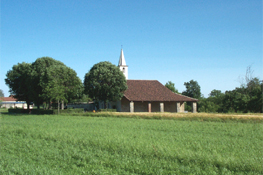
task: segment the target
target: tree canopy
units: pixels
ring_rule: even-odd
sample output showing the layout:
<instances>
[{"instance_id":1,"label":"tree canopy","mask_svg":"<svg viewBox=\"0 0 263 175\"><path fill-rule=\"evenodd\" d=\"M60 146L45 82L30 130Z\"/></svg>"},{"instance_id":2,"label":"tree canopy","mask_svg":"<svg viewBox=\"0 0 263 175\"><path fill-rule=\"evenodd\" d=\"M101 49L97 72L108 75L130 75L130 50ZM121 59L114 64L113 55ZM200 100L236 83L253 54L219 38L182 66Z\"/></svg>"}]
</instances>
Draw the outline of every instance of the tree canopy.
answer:
<instances>
[{"instance_id":1,"label":"tree canopy","mask_svg":"<svg viewBox=\"0 0 263 175\"><path fill-rule=\"evenodd\" d=\"M32 91L33 93L32 82L32 65L28 63L22 62L24 63L18 63L18 64L13 66L12 69L7 72L5 81L7 85L8 85L10 90L9 91L14 97L20 101L26 101L28 109L29 109L29 105L33 100L33 96Z\"/></svg>"},{"instance_id":2,"label":"tree canopy","mask_svg":"<svg viewBox=\"0 0 263 175\"><path fill-rule=\"evenodd\" d=\"M44 93L43 89L46 85L48 83L48 79L46 79L48 71L50 67L56 65L65 66L64 63L61 62L50 57L43 57L36 59L32 64L32 84L34 91L33 90L34 101L39 108L40 103L41 105L43 102L47 102L51 99L47 99L47 97Z\"/></svg>"},{"instance_id":3,"label":"tree canopy","mask_svg":"<svg viewBox=\"0 0 263 175\"><path fill-rule=\"evenodd\" d=\"M127 89L126 79L125 77L118 67L109 62L105 61L106 62L101 62L94 65L86 75L85 74L84 83L85 93L87 94L93 99L97 101L104 101L105 104L108 101L116 101L121 99L125 90Z\"/></svg>"},{"instance_id":4,"label":"tree canopy","mask_svg":"<svg viewBox=\"0 0 263 175\"><path fill-rule=\"evenodd\" d=\"M169 81L165 84L165 88L166 87L171 90L171 91L175 93L179 93L177 89L175 88L175 84L173 82Z\"/></svg>"},{"instance_id":5,"label":"tree canopy","mask_svg":"<svg viewBox=\"0 0 263 175\"><path fill-rule=\"evenodd\" d=\"M190 97L198 99L201 98L201 90L200 86L197 81L191 80L189 82L185 82L184 84L186 88L186 90L182 92L182 94L187 96Z\"/></svg>"},{"instance_id":6,"label":"tree canopy","mask_svg":"<svg viewBox=\"0 0 263 175\"><path fill-rule=\"evenodd\" d=\"M78 98L82 97L83 85L81 81L77 76L76 72L72 69L68 67L61 65L52 65L54 66L50 66L42 80L44 79L42 89L43 87L43 93L42 97L47 100L63 101L67 102L72 98Z\"/></svg>"},{"instance_id":7,"label":"tree canopy","mask_svg":"<svg viewBox=\"0 0 263 175\"><path fill-rule=\"evenodd\" d=\"M236 87L234 90L230 90L223 93L219 90L212 90L208 98L201 98L198 104L199 106L199 112L225 112L223 113L230 112L244 112L242 113L252 112L256 113L259 112L263 113L263 98L262 100L263 93L262 95L263 89L263 81L258 79L258 78L253 77L251 68L250 65L247 69L245 77L244 77L240 87Z\"/></svg>"},{"instance_id":8,"label":"tree canopy","mask_svg":"<svg viewBox=\"0 0 263 175\"><path fill-rule=\"evenodd\" d=\"M97 102L103 101L105 103L109 101L117 101L121 99L125 90L127 89L127 86L125 77L118 67L108 62L101 62L94 65L84 77L84 85L81 81L74 70L68 67L63 63L50 57L42 57L35 60L32 64L23 62L13 66L12 69L7 72L5 82L9 87L9 93L20 101L26 101L28 107L31 102L34 102L38 107L45 102L49 104L53 101L59 102L63 101L64 102L76 101L82 98L82 101L88 101L93 100ZM263 81L258 78L253 77L251 67L248 67L245 76L242 80L241 86L229 91L223 92L215 89L211 91L208 98L204 98L201 93L201 88L197 81L192 80L184 83L186 90L181 94L198 99L198 112L263 112L263 101L262 97L263 87ZM169 81L164 85L175 93L179 93L173 82ZM185 110L191 110L190 105L188 102ZM4 96L3 92L0 88L0 97ZM85 89L85 94L82 93Z\"/></svg>"},{"instance_id":9,"label":"tree canopy","mask_svg":"<svg viewBox=\"0 0 263 175\"><path fill-rule=\"evenodd\" d=\"M4 94L2 89L0 89L0 97L4 97Z\"/></svg>"},{"instance_id":10,"label":"tree canopy","mask_svg":"<svg viewBox=\"0 0 263 175\"><path fill-rule=\"evenodd\" d=\"M48 104L53 100L61 100L66 102L73 98L78 98L82 97L83 89L83 85L81 81L77 76L76 72L70 68L65 65L61 62L49 57L43 57L37 59L33 64L25 63L19 63L13 66L12 70L8 71L6 75L7 77L5 80L7 85L9 86L10 92L16 98L21 101L26 101L28 105L33 102L38 106L44 102L47 102Z\"/></svg>"}]
</instances>

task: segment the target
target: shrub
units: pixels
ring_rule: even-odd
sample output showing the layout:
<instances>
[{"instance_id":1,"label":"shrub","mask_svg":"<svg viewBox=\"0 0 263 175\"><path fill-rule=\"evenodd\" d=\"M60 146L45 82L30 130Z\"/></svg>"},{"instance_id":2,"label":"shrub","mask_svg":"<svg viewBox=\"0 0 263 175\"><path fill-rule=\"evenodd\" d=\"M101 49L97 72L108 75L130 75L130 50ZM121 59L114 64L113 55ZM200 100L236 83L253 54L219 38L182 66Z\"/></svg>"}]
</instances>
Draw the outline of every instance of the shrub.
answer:
<instances>
[{"instance_id":1,"label":"shrub","mask_svg":"<svg viewBox=\"0 0 263 175\"><path fill-rule=\"evenodd\" d=\"M16 108L17 109L9 108L8 111L10 113L17 113L24 114L28 113L33 114L52 114L54 113L53 110L36 109L28 109L30 110L26 109Z\"/></svg>"}]
</instances>

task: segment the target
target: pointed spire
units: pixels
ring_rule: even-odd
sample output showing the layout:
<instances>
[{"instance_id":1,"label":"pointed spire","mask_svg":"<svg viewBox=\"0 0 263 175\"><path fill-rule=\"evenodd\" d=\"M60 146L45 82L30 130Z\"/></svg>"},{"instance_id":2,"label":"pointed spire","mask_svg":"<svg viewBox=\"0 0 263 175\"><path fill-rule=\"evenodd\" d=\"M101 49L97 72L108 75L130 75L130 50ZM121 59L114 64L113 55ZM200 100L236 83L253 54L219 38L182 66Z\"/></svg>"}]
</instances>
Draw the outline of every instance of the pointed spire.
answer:
<instances>
[{"instance_id":1,"label":"pointed spire","mask_svg":"<svg viewBox=\"0 0 263 175\"><path fill-rule=\"evenodd\" d=\"M120 55L119 62L118 66L126 66L126 63L123 52L123 49L121 49L121 54Z\"/></svg>"}]
</instances>

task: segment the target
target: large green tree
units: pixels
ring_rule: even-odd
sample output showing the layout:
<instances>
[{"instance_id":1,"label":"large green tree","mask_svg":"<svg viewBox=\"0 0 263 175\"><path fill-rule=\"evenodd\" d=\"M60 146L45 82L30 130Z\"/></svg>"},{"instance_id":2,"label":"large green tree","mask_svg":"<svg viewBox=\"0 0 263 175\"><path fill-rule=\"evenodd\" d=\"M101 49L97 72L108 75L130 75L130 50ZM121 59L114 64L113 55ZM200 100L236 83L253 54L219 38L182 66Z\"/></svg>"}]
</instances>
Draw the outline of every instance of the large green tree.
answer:
<instances>
[{"instance_id":1,"label":"large green tree","mask_svg":"<svg viewBox=\"0 0 263 175\"><path fill-rule=\"evenodd\" d=\"M175 88L175 84L173 82L169 81L165 84L165 88L166 87L171 90L171 91L175 93L179 93L177 89Z\"/></svg>"},{"instance_id":2,"label":"large green tree","mask_svg":"<svg viewBox=\"0 0 263 175\"><path fill-rule=\"evenodd\" d=\"M106 102L111 101L116 101L121 99L125 90L127 89L126 79L125 77L118 67L109 62L105 61L106 62L102 62L95 64L85 76L84 81L85 93L89 95L89 97L90 97L96 101L103 101L106 105Z\"/></svg>"},{"instance_id":3,"label":"large green tree","mask_svg":"<svg viewBox=\"0 0 263 175\"><path fill-rule=\"evenodd\" d=\"M198 99L201 98L201 90L200 86L197 81L191 80L189 82L185 82L184 84L186 88L186 90L182 92L182 94L187 96L190 97Z\"/></svg>"},{"instance_id":4,"label":"large green tree","mask_svg":"<svg viewBox=\"0 0 263 175\"><path fill-rule=\"evenodd\" d=\"M75 98L81 98L83 90L83 85L81 81L77 76L76 72L72 69L63 65L54 65L49 67L44 77L42 78L46 81L43 82L43 92L42 97L47 100L54 101L58 102L58 106L60 102L68 102L70 99ZM42 85L42 81L40 84Z\"/></svg>"},{"instance_id":5,"label":"large green tree","mask_svg":"<svg viewBox=\"0 0 263 175\"><path fill-rule=\"evenodd\" d=\"M50 57L43 57L36 59L36 61L32 63L32 79L33 83L32 84L34 90L33 92L34 100L35 104L39 107L44 102L50 103L50 99L47 99L44 93L43 88L47 85L49 80L47 78L46 80L48 70L50 69L48 68L55 65L60 66L65 66L63 63Z\"/></svg>"},{"instance_id":6,"label":"large green tree","mask_svg":"<svg viewBox=\"0 0 263 175\"><path fill-rule=\"evenodd\" d=\"M18 63L18 64L13 66L12 69L7 72L5 82L9 87L10 90L9 91L12 95L20 101L26 101L28 109L30 104L33 100L33 90L34 90L32 86L32 65L28 63L22 62L24 63Z\"/></svg>"},{"instance_id":7,"label":"large green tree","mask_svg":"<svg viewBox=\"0 0 263 175\"><path fill-rule=\"evenodd\" d=\"M197 81L191 80L189 82L185 82L184 84L186 88L186 90L182 92L183 95L194 98L201 100L202 96L201 98L201 90L200 86ZM189 102L187 102L187 105L185 107L186 110L190 110L192 109L191 107L191 103ZM198 107L200 102L200 100L198 103Z\"/></svg>"},{"instance_id":8,"label":"large green tree","mask_svg":"<svg viewBox=\"0 0 263 175\"><path fill-rule=\"evenodd\" d=\"M81 81L77 76L76 72L65 65L61 62L49 57L43 57L38 59L32 64L24 63L13 66L12 70L8 71L7 76L5 80L10 89L11 94L15 96L19 100L24 101L28 104L33 101L38 107L44 102L50 103L53 100L59 100L67 102L75 98L81 98L82 96L84 87Z\"/></svg>"}]
</instances>

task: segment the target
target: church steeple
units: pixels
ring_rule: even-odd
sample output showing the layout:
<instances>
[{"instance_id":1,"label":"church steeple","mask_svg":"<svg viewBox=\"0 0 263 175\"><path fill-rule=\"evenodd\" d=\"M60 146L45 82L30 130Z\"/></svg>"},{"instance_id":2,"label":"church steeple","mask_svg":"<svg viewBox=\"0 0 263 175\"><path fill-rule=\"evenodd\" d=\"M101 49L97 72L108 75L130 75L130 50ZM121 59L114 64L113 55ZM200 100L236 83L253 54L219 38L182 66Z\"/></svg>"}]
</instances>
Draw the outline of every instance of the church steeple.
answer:
<instances>
[{"instance_id":1,"label":"church steeple","mask_svg":"<svg viewBox=\"0 0 263 175\"><path fill-rule=\"evenodd\" d=\"M119 62L118 66L125 76L127 80L128 78L128 66L126 64L125 57L124 59L123 49L121 49L120 58L119 57Z\"/></svg>"}]
</instances>

